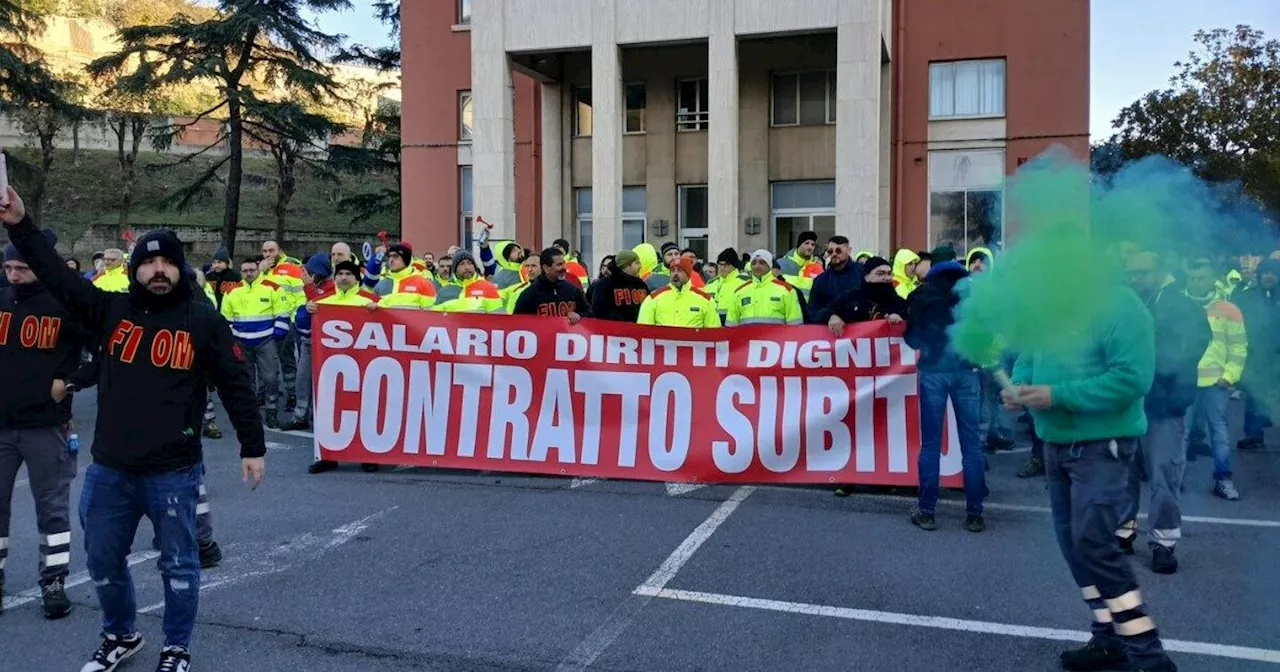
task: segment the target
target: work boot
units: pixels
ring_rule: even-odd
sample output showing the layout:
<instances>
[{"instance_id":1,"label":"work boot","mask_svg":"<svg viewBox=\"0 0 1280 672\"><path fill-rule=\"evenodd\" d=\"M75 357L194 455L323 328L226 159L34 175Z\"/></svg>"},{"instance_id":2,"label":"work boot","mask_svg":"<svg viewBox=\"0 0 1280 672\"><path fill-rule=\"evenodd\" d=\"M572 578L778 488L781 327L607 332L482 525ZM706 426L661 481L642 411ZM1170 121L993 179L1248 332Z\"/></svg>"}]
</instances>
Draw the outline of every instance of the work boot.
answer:
<instances>
[{"instance_id":1,"label":"work boot","mask_svg":"<svg viewBox=\"0 0 1280 672\"><path fill-rule=\"evenodd\" d=\"M1237 450L1257 450L1264 447L1264 442L1262 438L1258 437L1245 437L1237 442Z\"/></svg>"},{"instance_id":2,"label":"work boot","mask_svg":"<svg viewBox=\"0 0 1280 672\"><path fill-rule=\"evenodd\" d=\"M335 470L339 467L336 462L325 460L319 460L312 463L308 468L308 474L318 474Z\"/></svg>"},{"instance_id":3,"label":"work boot","mask_svg":"<svg viewBox=\"0 0 1280 672\"><path fill-rule=\"evenodd\" d=\"M1236 489L1232 480L1228 478L1216 481L1213 491L1214 495L1229 501L1236 501L1240 499L1240 494Z\"/></svg>"},{"instance_id":4,"label":"work boot","mask_svg":"<svg viewBox=\"0 0 1280 672\"><path fill-rule=\"evenodd\" d=\"M987 439L985 452L991 453L1009 451L1013 449L1016 445L1015 441L1008 439L996 438L992 437Z\"/></svg>"},{"instance_id":5,"label":"work boot","mask_svg":"<svg viewBox=\"0 0 1280 672\"><path fill-rule=\"evenodd\" d=\"M1157 544L1152 547L1152 570L1157 573L1164 574L1173 574L1177 571L1178 563L1174 552L1174 548Z\"/></svg>"},{"instance_id":6,"label":"work boot","mask_svg":"<svg viewBox=\"0 0 1280 672\"><path fill-rule=\"evenodd\" d=\"M296 409L297 403L296 395L290 394L287 398L285 409L285 413L292 413Z\"/></svg>"},{"instance_id":7,"label":"work boot","mask_svg":"<svg viewBox=\"0 0 1280 672\"><path fill-rule=\"evenodd\" d=\"M198 548L200 565L202 569L207 569L218 566L222 559L220 548L214 540L209 542L200 544Z\"/></svg>"},{"instance_id":8,"label":"work boot","mask_svg":"<svg viewBox=\"0 0 1280 672\"><path fill-rule=\"evenodd\" d=\"M1128 661L1122 648L1117 644L1109 645L1100 642L1095 638L1081 648L1062 652L1060 656L1063 669L1074 672L1084 672L1110 670L1129 670Z\"/></svg>"},{"instance_id":9,"label":"work boot","mask_svg":"<svg viewBox=\"0 0 1280 672\"><path fill-rule=\"evenodd\" d=\"M967 530L974 533L981 533L986 529L984 519L982 515L977 515L971 514L966 517L965 528Z\"/></svg>"},{"instance_id":10,"label":"work boot","mask_svg":"<svg viewBox=\"0 0 1280 672\"><path fill-rule=\"evenodd\" d=\"M914 525L926 531L933 531L937 529L936 521L934 514L916 510L911 514L910 522Z\"/></svg>"},{"instance_id":11,"label":"work boot","mask_svg":"<svg viewBox=\"0 0 1280 672\"><path fill-rule=\"evenodd\" d=\"M291 418L282 423L280 427L282 431L296 431L309 429L311 425L308 419L304 418L291 417Z\"/></svg>"},{"instance_id":12,"label":"work boot","mask_svg":"<svg viewBox=\"0 0 1280 672\"><path fill-rule=\"evenodd\" d=\"M222 433L216 421L210 420L205 425L203 429L203 434L205 438L216 440L222 438Z\"/></svg>"},{"instance_id":13,"label":"work boot","mask_svg":"<svg viewBox=\"0 0 1280 672\"><path fill-rule=\"evenodd\" d=\"M1134 544L1138 534L1136 533L1128 537L1117 536L1120 548L1126 555L1135 555L1135 549Z\"/></svg>"},{"instance_id":14,"label":"work boot","mask_svg":"<svg viewBox=\"0 0 1280 672\"><path fill-rule=\"evenodd\" d=\"M1045 467L1043 461L1036 457L1030 457L1027 462L1022 465L1016 473L1016 476L1020 478L1029 478L1045 475Z\"/></svg>"},{"instance_id":15,"label":"work boot","mask_svg":"<svg viewBox=\"0 0 1280 672\"><path fill-rule=\"evenodd\" d=\"M265 420L265 425L267 429L278 430L280 427L278 416L274 409L267 409Z\"/></svg>"},{"instance_id":16,"label":"work boot","mask_svg":"<svg viewBox=\"0 0 1280 672\"><path fill-rule=\"evenodd\" d=\"M72 611L72 604L65 592L63 578L57 578L42 586L42 599L45 618L53 620L65 617Z\"/></svg>"}]
</instances>

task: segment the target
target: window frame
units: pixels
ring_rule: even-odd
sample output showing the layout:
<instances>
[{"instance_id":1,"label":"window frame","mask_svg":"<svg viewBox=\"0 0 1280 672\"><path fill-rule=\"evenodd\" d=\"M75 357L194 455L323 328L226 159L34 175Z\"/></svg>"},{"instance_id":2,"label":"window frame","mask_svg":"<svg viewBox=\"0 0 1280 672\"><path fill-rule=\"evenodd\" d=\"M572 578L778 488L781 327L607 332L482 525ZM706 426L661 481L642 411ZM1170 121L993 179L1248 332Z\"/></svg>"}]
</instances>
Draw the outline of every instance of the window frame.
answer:
<instances>
[{"instance_id":1,"label":"window frame","mask_svg":"<svg viewBox=\"0 0 1280 672\"><path fill-rule=\"evenodd\" d=\"M958 245L953 244L959 256L965 256L970 249L968 209L970 193L998 192L1000 196L1000 211L999 240L993 245L989 240L984 243L987 247L998 250L1006 245L1006 236L1008 225L1006 216L1008 208L1007 199L1008 181L1007 166L1001 173L1001 178L999 184L992 181L976 181L972 184L960 186L950 184L943 186L935 187L930 178L926 177L925 204L926 232L927 238L931 245L936 245L934 233L932 202L935 194L961 194L964 207L964 240ZM1001 157L1000 165L1005 165L1008 155L1008 147L988 147L963 150L932 150L936 152L983 153L999 153Z\"/></svg>"},{"instance_id":2,"label":"window frame","mask_svg":"<svg viewBox=\"0 0 1280 672\"><path fill-rule=\"evenodd\" d=\"M1008 97L1008 67L1007 58L1001 57L992 58L960 59L952 60L932 61L928 63L927 97L928 121L940 121L986 119L998 119L1007 117ZM953 73L952 80L952 112L948 114L934 114L933 96L935 69L950 68L953 72L956 66L967 64L975 64L980 66L987 63L1002 63L1001 99L999 112L979 112L975 114L955 114L955 78ZM981 93L982 81L980 73L979 84L979 91ZM981 108L981 96L978 103Z\"/></svg>"},{"instance_id":3,"label":"window frame","mask_svg":"<svg viewBox=\"0 0 1280 672\"><path fill-rule=\"evenodd\" d=\"M463 25L467 26L471 25L472 13L472 0L457 0L456 9L456 15L457 25Z\"/></svg>"},{"instance_id":4,"label":"window frame","mask_svg":"<svg viewBox=\"0 0 1280 672\"><path fill-rule=\"evenodd\" d=\"M837 83L836 70L832 69L808 69L779 71L770 73L770 89L769 104L770 126L779 128L806 126L827 126L836 124L835 109L832 104L835 100ZM801 106L800 81L801 75L819 73L825 73L824 100L824 123L802 123L800 112ZM795 98L794 106L795 116L795 122L789 123L781 123L776 120L775 113L775 99L779 77L793 77Z\"/></svg>"},{"instance_id":5,"label":"window frame","mask_svg":"<svg viewBox=\"0 0 1280 672\"><path fill-rule=\"evenodd\" d=\"M591 193L592 187L577 187L572 190L574 210L575 237L580 256L591 262L590 250L582 244L582 227L584 223L590 225L594 238L594 222L593 213L590 208L585 212L579 212L580 202L579 198L581 193ZM622 211L619 223L620 228L619 234L625 236L625 225L629 222L639 222L641 226L641 244L647 240L647 211ZM633 189L639 189L645 191L647 209L647 187L643 185L624 185L622 190Z\"/></svg>"},{"instance_id":6,"label":"window frame","mask_svg":"<svg viewBox=\"0 0 1280 672\"><path fill-rule=\"evenodd\" d=\"M710 115L709 108L709 77L704 77L678 79L675 84L676 88L676 126L677 132L705 132L709 130ZM692 82L697 84L697 107L692 111L682 113L680 95L682 85Z\"/></svg>"},{"instance_id":7,"label":"window frame","mask_svg":"<svg viewBox=\"0 0 1280 672\"><path fill-rule=\"evenodd\" d=\"M581 131L581 124L582 122L580 113L579 92L584 91L588 92L588 98L590 98L590 92L592 88L589 84L585 85L578 84L570 87L571 123L571 137L576 138L582 138L591 137L594 130L594 112L593 103L589 103L587 106L591 111L590 127L585 133Z\"/></svg>"},{"instance_id":8,"label":"window frame","mask_svg":"<svg viewBox=\"0 0 1280 672\"><path fill-rule=\"evenodd\" d=\"M780 208L775 205L776 200L775 192L778 185L802 183L823 184L831 184L834 196L835 180L781 180L770 182L769 192L770 216L770 228L768 236L769 244L777 248L778 218L807 218L807 231L814 231L814 220L818 217L835 217L837 212L834 204L830 206L812 206ZM782 254L788 250L777 249L775 253ZM820 245L825 243L820 240Z\"/></svg>"},{"instance_id":9,"label":"window frame","mask_svg":"<svg viewBox=\"0 0 1280 672\"><path fill-rule=\"evenodd\" d=\"M474 99L471 89L460 90L458 94L458 139L459 143L468 144L473 142L474 136ZM468 105L472 106L472 123L469 127L465 121L466 115L465 111Z\"/></svg>"},{"instance_id":10,"label":"window frame","mask_svg":"<svg viewBox=\"0 0 1280 672\"><path fill-rule=\"evenodd\" d=\"M474 233L473 229L474 225L474 174L472 165L459 165L458 170L459 210L458 229L460 245L470 251ZM472 193L472 199L468 199L465 185L470 182ZM464 207L468 200L472 200L472 209L468 210ZM471 175L471 180L464 180L464 174Z\"/></svg>"},{"instance_id":11,"label":"window frame","mask_svg":"<svg viewBox=\"0 0 1280 672\"><path fill-rule=\"evenodd\" d=\"M623 135L642 135L646 133L647 129L647 87L645 81L633 81L624 83L623 89L622 122ZM632 111L628 106L629 100L628 89L637 86L642 88L644 94L645 106L638 108L640 126L639 130L628 130L629 113Z\"/></svg>"}]
</instances>

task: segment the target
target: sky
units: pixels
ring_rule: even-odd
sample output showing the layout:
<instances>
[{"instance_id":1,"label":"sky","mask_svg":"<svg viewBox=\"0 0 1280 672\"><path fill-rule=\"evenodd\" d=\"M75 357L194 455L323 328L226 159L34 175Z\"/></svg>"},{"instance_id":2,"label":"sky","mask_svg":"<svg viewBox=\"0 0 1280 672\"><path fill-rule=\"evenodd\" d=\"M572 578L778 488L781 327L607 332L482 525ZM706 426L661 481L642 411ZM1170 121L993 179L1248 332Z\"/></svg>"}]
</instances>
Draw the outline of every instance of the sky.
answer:
<instances>
[{"instance_id":1,"label":"sky","mask_svg":"<svg viewBox=\"0 0 1280 672\"><path fill-rule=\"evenodd\" d=\"M1122 108L1149 91L1166 87L1175 70L1174 63L1186 56L1193 46L1192 36L1196 30L1247 24L1262 30L1270 38L1280 39L1280 0L1091 0L1091 78L1090 131L1095 141L1111 135L1111 121ZM323 15L317 18L322 29L347 35L352 42L380 45L390 42L385 26L377 21L372 8L373 0L352 0L353 10Z\"/></svg>"}]
</instances>

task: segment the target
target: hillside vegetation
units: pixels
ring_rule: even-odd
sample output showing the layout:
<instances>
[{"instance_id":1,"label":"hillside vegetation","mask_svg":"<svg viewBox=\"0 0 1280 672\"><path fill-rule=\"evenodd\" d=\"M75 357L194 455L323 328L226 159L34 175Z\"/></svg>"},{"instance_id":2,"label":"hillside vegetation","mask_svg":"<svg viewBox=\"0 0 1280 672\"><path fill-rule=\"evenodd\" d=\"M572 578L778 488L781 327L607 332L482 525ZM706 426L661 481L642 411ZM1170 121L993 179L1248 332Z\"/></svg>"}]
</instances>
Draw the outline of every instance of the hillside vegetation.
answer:
<instances>
[{"instance_id":1,"label":"hillside vegetation","mask_svg":"<svg viewBox=\"0 0 1280 672\"><path fill-rule=\"evenodd\" d=\"M120 170L114 152L81 150L79 167L72 164L71 150L58 150L49 178L44 223L63 236L77 236L90 226L117 226L121 196ZM215 184L201 199L186 211L163 207L163 200L177 189L190 183L217 159L201 157L181 166L169 166L177 156L143 152L138 159L137 199L130 218L133 229L144 230L165 225L195 226L213 231L220 230L223 220L222 184ZM361 235L348 238L365 237L380 230L399 231L399 222L394 213L383 213L355 226L351 225L352 213L338 211L337 202L344 197L394 184L394 177L358 176L343 175L338 182L329 182L304 169L297 175L297 192L290 205L287 230ZM246 157L239 227L243 230L273 230L275 223L273 211L276 185L275 164L269 157ZM24 161L39 162L36 150L16 148L9 151ZM19 171L10 171L15 189L33 194L31 185L25 184Z\"/></svg>"}]
</instances>

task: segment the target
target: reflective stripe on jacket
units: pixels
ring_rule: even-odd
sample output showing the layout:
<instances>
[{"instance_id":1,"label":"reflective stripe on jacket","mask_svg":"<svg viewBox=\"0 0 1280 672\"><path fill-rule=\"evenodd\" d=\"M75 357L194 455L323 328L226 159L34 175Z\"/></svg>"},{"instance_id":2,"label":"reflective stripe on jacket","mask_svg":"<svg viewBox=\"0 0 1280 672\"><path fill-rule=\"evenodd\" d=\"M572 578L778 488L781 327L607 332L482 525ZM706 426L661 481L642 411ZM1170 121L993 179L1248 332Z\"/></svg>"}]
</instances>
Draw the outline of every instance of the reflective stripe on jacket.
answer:
<instances>
[{"instance_id":1,"label":"reflective stripe on jacket","mask_svg":"<svg viewBox=\"0 0 1280 672\"><path fill-rule=\"evenodd\" d=\"M253 283L242 282L223 297L221 313L230 323L233 336L245 346L256 347L275 337L282 337L289 332L293 307L278 285L271 279L259 275Z\"/></svg>"},{"instance_id":2,"label":"reflective stripe on jacket","mask_svg":"<svg viewBox=\"0 0 1280 672\"><path fill-rule=\"evenodd\" d=\"M803 317L796 289L783 280L776 279L770 274L763 277L753 278L738 288L730 298L725 324L731 327L758 324L784 325L793 326L803 324Z\"/></svg>"},{"instance_id":3,"label":"reflective stripe on jacket","mask_svg":"<svg viewBox=\"0 0 1280 672\"><path fill-rule=\"evenodd\" d=\"M709 295L698 289L691 287L687 283L682 287L670 285L651 294L641 303L637 324L648 325L699 328L712 328L721 326L715 300Z\"/></svg>"},{"instance_id":4,"label":"reflective stripe on jacket","mask_svg":"<svg viewBox=\"0 0 1280 672\"><path fill-rule=\"evenodd\" d=\"M433 310L446 312L501 314L505 312L502 297L494 284L475 275L473 278L453 286L457 288L449 292L454 298L445 298L446 292L452 288L448 286L438 294Z\"/></svg>"}]
</instances>

